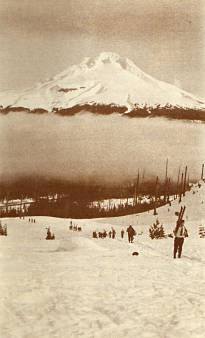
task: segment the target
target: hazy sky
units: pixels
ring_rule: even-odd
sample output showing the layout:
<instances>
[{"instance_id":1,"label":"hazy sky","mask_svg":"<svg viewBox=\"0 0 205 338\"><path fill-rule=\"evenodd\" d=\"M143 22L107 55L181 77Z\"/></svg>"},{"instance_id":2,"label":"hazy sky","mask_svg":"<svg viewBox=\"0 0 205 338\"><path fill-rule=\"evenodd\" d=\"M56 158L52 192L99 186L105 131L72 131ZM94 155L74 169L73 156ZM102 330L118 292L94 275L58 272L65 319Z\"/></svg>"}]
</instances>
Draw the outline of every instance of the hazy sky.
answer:
<instances>
[{"instance_id":1,"label":"hazy sky","mask_svg":"<svg viewBox=\"0 0 205 338\"><path fill-rule=\"evenodd\" d=\"M71 65L80 62L83 57L96 55L103 51L112 51L131 58L142 70L157 78L177 85L201 97L205 97L205 43L204 39L205 33L205 4L204 0L56 0L0 0L0 90L16 88L25 88L54 75Z\"/></svg>"}]
</instances>

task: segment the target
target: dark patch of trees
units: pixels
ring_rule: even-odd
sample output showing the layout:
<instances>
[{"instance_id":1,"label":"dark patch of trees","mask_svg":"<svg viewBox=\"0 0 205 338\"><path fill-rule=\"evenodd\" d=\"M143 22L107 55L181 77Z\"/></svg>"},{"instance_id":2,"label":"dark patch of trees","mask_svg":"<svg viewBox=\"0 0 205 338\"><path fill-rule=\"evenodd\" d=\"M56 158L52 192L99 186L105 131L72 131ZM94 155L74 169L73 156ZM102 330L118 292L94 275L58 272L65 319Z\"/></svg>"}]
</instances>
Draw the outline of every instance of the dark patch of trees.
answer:
<instances>
[{"instance_id":1,"label":"dark patch of trees","mask_svg":"<svg viewBox=\"0 0 205 338\"><path fill-rule=\"evenodd\" d=\"M127 113L127 106L120 106L113 104L108 105L102 104L91 104L87 103L89 104L77 105L72 107L64 108L53 108L52 112L59 115L64 116L72 116L79 113L83 111L89 112L95 114L104 115L108 115L116 113L120 114L124 116L132 118L147 117L165 117L169 119L188 120L196 120L205 121L205 109L196 109L186 108L175 106L170 105L162 106L158 105L155 107L150 107L146 105L142 106L135 104L133 109ZM15 107L9 106L4 108L0 105L0 113L4 114L8 114L10 112L24 112L36 114L41 114L49 112L44 109L40 108L36 108L31 110L27 108L23 107ZM67 92L67 89L61 89L59 90ZM70 90L75 90L75 88L71 88Z\"/></svg>"}]
</instances>

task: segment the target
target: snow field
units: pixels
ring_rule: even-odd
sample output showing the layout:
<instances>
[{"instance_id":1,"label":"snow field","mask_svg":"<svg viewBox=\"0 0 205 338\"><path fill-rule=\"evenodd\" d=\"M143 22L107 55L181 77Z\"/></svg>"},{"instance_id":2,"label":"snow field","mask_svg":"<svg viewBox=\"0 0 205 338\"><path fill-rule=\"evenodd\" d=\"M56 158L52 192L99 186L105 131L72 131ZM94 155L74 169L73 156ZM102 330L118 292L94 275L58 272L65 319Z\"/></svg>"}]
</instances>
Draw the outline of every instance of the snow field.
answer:
<instances>
[{"instance_id":1,"label":"snow field","mask_svg":"<svg viewBox=\"0 0 205 338\"><path fill-rule=\"evenodd\" d=\"M45 217L35 217L36 223L28 223L28 216L24 219L5 219L1 222L8 225L8 237L0 237L0 337L9 338L74 338L79 337L92 338L119 338L123 337L158 338L204 338L205 324L204 320L205 310L205 269L205 241L198 236L198 226L205 223L204 203L201 203L205 195L205 187L203 183L200 189L197 185L183 198L182 204L186 205L185 221L190 236L185 241L181 260L172 258L173 239L151 240L148 236L148 229L155 219L153 212L116 218L92 220L72 220L82 227L82 232L69 231L70 220ZM158 209L158 220L164 224L165 233L172 232L176 220L175 211L180 209L179 201L174 201L171 207L165 206ZM118 233L115 239L92 239L92 230L110 229L113 225ZM124 239L120 239L120 230L132 223L137 232L142 234L135 237L133 245L128 243L126 233ZM50 226L56 237L56 241L46 241L46 228ZM132 256L132 251L138 251L140 256Z\"/></svg>"}]
</instances>

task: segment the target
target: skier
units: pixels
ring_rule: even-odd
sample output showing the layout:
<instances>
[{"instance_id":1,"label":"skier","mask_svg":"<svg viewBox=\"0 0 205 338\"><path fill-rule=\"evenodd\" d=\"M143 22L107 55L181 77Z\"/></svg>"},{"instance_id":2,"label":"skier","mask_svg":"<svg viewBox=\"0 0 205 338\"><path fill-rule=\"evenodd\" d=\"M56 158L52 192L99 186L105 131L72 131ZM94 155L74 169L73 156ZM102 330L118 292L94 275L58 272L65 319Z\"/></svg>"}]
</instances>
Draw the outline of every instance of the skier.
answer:
<instances>
[{"instance_id":1,"label":"skier","mask_svg":"<svg viewBox=\"0 0 205 338\"><path fill-rule=\"evenodd\" d=\"M114 228L112 228L112 239L115 239L116 232Z\"/></svg>"},{"instance_id":2,"label":"skier","mask_svg":"<svg viewBox=\"0 0 205 338\"><path fill-rule=\"evenodd\" d=\"M124 234L124 229L122 229L121 232L121 237L123 240Z\"/></svg>"},{"instance_id":3,"label":"skier","mask_svg":"<svg viewBox=\"0 0 205 338\"><path fill-rule=\"evenodd\" d=\"M107 237L107 233L105 229L103 232L103 238L106 238Z\"/></svg>"},{"instance_id":4,"label":"skier","mask_svg":"<svg viewBox=\"0 0 205 338\"><path fill-rule=\"evenodd\" d=\"M95 231L93 231L93 238L97 238L97 232Z\"/></svg>"},{"instance_id":5,"label":"skier","mask_svg":"<svg viewBox=\"0 0 205 338\"><path fill-rule=\"evenodd\" d=\"M110 230L108 234L110 239L112 236L112 231Z\"/></svg>"},{"instance_id":6,"label":"skier","mask_svg":"<svg viewBox=\"0 0 205 338\"><path fill-rule=\"evenodd\" d=\"M178 221L175 228L173 232L175 237L174 240L174 260L176 257L177 251L178 253L178 258L181 258L182 249L185 237L188 237L188 233L186 228L184 224L184 220L183 219L179 221Z\"/></svg>"},{"instance_id":7,"label":"skier","mask_svg":"<svg viewBox=\"0 0 205 338\"><path fill-rule=\"evenodd\" d=\"M4 230L0 222L0 235L4 235Z\"/></svg>"},{"instance_id":8,"label":"skier","mask_svg":"<svg viewBox=\"0 0 205 338\"><path fill-rule=\"evenodd\" d=\"M127 228L128 238L129 243L133 243L134 237L136 234L136 233L133 227L131 225Z\"/></svg>"},{"instance_id":9,"label":"skier","mask_svg":"<svg viewBox=\"0 0 205 338\"><path fill-rule=\"evenodd\" d=\"M54 232L52 235L51 232L50 228L51 227L47 228L47 235L46 240L54 240L55 238Z\"/></svg>"}]
</instances>

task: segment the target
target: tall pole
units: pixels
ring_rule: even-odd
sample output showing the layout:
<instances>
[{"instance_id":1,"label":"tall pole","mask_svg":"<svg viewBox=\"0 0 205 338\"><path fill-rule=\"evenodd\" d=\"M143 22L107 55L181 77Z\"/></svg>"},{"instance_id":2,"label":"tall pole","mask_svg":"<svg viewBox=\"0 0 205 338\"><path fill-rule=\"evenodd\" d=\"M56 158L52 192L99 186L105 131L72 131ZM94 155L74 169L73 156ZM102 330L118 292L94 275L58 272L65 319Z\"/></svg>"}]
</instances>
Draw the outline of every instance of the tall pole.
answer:
<instances>
[{"instance_id":1,"label":"tall pole","mask_svg":"<svg viewBox=\"0 0 205 338\"><path fill-rule=\"evenodd\" d=\"M182 196L183 184L183 177L184 175L182 171L181 178L180 190L179 197L179 203L181 203L181 202L182 198L181 200Z\"/></svg>"},{"instance_id":2,"label":"tall pole","mask_svg":"<svg viewBox=\"0 0 205 338\"><path fill-rule=\"evenodd\" d=\"M167 195L166 197L167 193L167 182L168 168L168 160L167 158L166 163L165 177L165 181L164 186L165 184L164 191L164 202L166 202Z\"/></svg>"},{"instance_id":3,"label":"tall pole","mask_svg":"<svg viewBox=\"0 0 205 338\"><path fill-rule=\"evenodd\" d=\"M189 191L189 187L190 179L188 174L187 184L187 188Z\"/></svg>"},{"instance_id":4,"label":"tall pole","mask_svg":"<svg viewBox=\"0 0 205 338\"><path fill-rule=\"evenodd\" d=\"M165 181L167 180L168 170L168 158L166 161L166 168Z\"/></svg>"},{"instance_id":5,"label":"tall pole","mask_svg":"<svg viewBox=\"0 0 205 338\"><path fill-rule=\"evenodd\" d=\"M176 199L179 194L179 185L180 175L181 169L179 166L178 175L177 182L177 186L176 191L177 189L176 194Z\"/></svg>"},{"instance_id":6,"label":"tall pole","mask_svg":"<svg viewBox=\"0 0 205 338\"><path fill-rule=\"evenodd\" d=\"M143 169L142 176L141 186L142 188L142 194L144 192L144 188L145 176L145 169Z\"/></svg>"},{"instance_id":7,"label":"tall pole","mask_svg":"<svg viewBox=\"0 0 205 338\"><path fill-rule=\"evenodd\" d=\"M158 179L158 175L156 178L155 188L155 192L154 205L154 215L157 215L156 205L157 203L157 193Z\"/></svg>"},{"instance_id":8,"label":"tall pole","mask_svg":"<svg viewBox=\"0 0 205 338\"><path fill-rule=\"evenodd\" d=\"M187 170L187 166L186 165L185 170L184 180L183 189L183 196L185 196L186 186Z\"/></svg>"},{"instance_id":9,"label":"tall pole","mask_svg":"<svg viewBox=\"0 0 205 338\"><path fill-rule=\"evenodd\" d=\"M139 186L139 171L138 169L137 183L135 185L135 207L137 204L138 200Z\"/></svg>"},{"instance_id":10,"label":"tall pole","mask_svg":"<svg viewBox=\"0 0 205 338\"><path fill-rule=\"evenodd\" d=\"M204 168L204 164L202 164L202 169L201 176L201 180L203 180Z\"/></svg>"},{"instance_id":11,"label":"tall pole","mask_svg":"<svg viewBox=\"0 0 205 338\"><path fill-rule=\"evenodd\" d=\"M8 204L9 198L9 194L10 193L6 192L6 216L8 216Z\"/></svg>"},{"instance_id":12,"label":"tall pole","mask_svg":"<svg viewBox=\"0 0 205 338\"><path fill-rule=\"evenodd\" d=\"M170 193L170 188L171 180L169 177L167 184L167 202L169 202L169 199L170 195L169 197Z\"/></svg>"}]
</instances>

